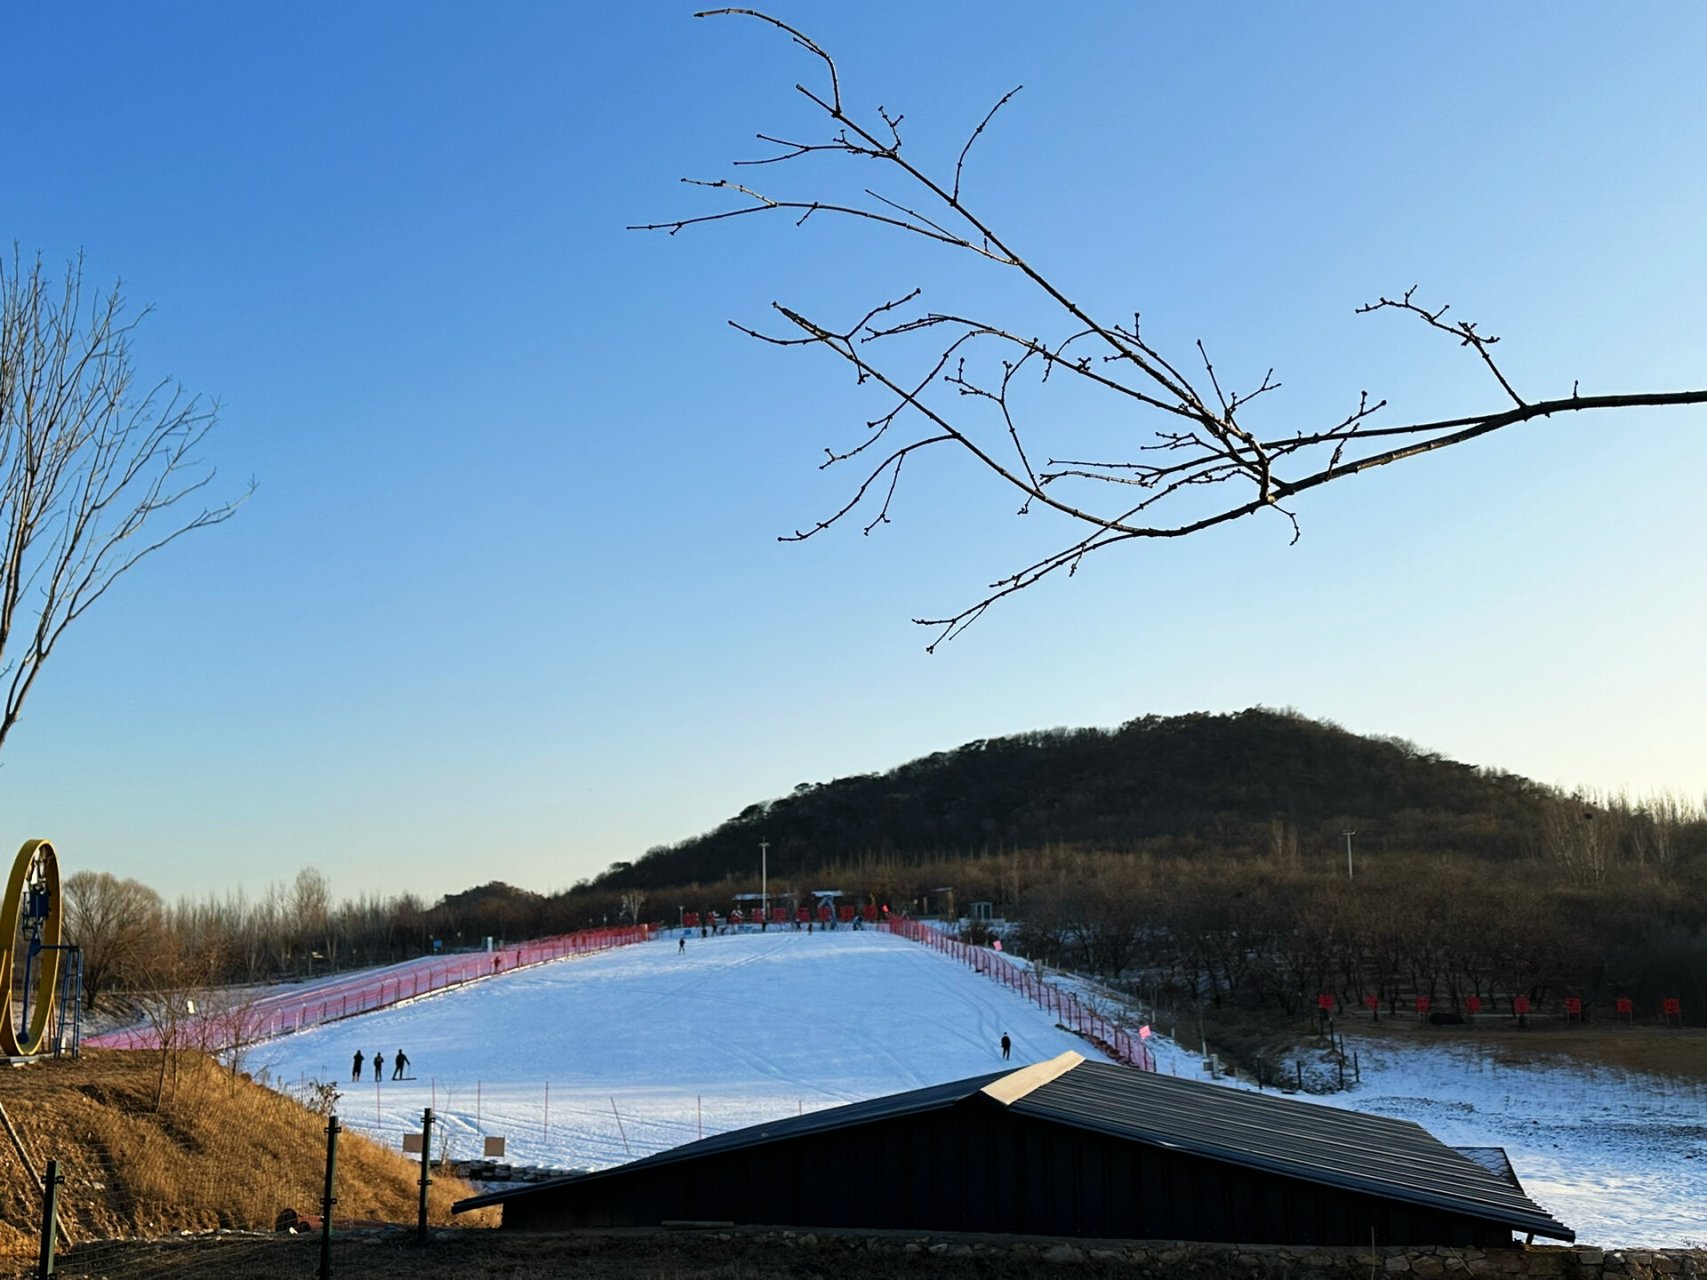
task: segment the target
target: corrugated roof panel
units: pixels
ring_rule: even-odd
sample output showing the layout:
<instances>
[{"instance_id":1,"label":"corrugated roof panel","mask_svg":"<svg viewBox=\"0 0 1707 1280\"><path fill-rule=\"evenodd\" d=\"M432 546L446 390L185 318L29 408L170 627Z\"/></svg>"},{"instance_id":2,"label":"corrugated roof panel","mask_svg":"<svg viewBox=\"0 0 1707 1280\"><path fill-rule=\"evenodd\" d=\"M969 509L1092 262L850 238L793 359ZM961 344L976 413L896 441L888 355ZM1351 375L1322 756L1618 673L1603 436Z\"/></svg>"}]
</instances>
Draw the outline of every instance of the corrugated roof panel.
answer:
<instances>
[{"instance_id":1,"label":"corrugated roof panel","mask_svg":"<svg viewBox=\"0 0 1707 1280\"><path fill-rule=\"evenodd\" d=\"M454 1212L502 1203L508 1199L553 1187L637 1171L671 1163L810 1134L848 1128L872 1121L925 1112L950 1106L978 1092L982 1088L1013 1073L1005 1071L886 1096L725 1132L604 1170L571 1176L490 1193L455 1203Z\"/></svg>"},{"instance_id":2,"label":"corrugated roof panel","mask_svg":"<svg viewBox=\"0 0 1707 1280\"><path fill-rule=\"evenodd\" d=\"M1571 1240L1575 1235L1518 1190L1443 1144L1414 1123L1095 1063L1085 1063L1046 1083L1011 1104L1011 1110L1250 1167L1480 1217L1540 1235Z\"/></svg>"}]
</instances>

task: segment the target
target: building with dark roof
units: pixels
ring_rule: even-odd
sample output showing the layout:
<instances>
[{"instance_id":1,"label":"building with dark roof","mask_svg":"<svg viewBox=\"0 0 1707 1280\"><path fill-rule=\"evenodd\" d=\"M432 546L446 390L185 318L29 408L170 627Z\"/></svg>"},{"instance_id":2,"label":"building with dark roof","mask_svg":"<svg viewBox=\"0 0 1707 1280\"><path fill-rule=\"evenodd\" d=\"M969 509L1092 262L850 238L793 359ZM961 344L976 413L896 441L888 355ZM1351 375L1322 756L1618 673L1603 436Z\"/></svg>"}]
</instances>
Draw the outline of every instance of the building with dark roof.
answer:
<instances>
[{"instance_id":1,"label":"building with dark roof","mask_svg":"<svg viewBox=\"0 0 1707 1280\"><path fill-rule=\"evenodd\" d=\"M1526 1196L1520 1186L1437 1141L1417 1124L1092 1062L1070 1053L1041 1064L890 1096L725 1133L610 1169L471 1198L455 1205L456 1211L500 1204L504 1229L539 1230L644 1226L679 1221L813 1228L863 1228L1313 1245L1503 1245L1515 1232L1572 1241L1574 1234Z\"/></svg>"}]
</instances>

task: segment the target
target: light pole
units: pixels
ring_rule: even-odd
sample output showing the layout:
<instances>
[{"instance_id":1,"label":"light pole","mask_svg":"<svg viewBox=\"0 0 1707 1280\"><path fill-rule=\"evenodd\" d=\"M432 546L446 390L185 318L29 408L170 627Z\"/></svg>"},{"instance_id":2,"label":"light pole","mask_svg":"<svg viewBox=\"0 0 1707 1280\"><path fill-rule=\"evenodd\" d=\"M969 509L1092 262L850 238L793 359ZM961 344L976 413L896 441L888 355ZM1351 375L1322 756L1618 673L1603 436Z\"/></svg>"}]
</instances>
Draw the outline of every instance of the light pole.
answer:
<instances>
[{"instance_id":1,"label":"light pole","mask_svg":"<svg viewBox=\"0 0 1707 1280\"><path fill-rule=\"evenodd\" d=\"M761 840L760 844L761 854L761 932L768 931L768 840Z\"/></svg>"},{"instance_id":2,"label":"light pole","mask_svg":"<svg viewBox=\"0 0 1707 1280\"><path fill-rule=\"evenodd\" d=\"M1346 848L1348 882L1353 878L1352 838L1356 833L1356 829L1347 829L1341 833L1345 836Z\"/></svg>"}]
</instances>

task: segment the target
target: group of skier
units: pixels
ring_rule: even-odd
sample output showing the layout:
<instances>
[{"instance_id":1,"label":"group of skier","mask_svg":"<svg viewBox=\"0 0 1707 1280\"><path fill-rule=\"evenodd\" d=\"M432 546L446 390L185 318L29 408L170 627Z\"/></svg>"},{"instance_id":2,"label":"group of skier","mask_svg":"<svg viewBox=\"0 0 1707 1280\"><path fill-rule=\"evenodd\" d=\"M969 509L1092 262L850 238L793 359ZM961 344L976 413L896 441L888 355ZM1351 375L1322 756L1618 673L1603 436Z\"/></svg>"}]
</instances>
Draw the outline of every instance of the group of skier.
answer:
<instances>
[{"instance_id":1,"label":"group of skier","mask_svg":"<svg viewBox=\"0 0 1707 1280\"><path fill-rule=\"evenodd\" d=\"M400 1048L394 1058L393 1080L406 1080L405 1072L410 1060ZM383 1078L385 1060L383 1053L376 1051L372 1058L373 1081L380 1082ZM358 1049L353 1056L351 1082L361 1081L364 1059L364 1053Z\"/></svg>"}]
</instances>

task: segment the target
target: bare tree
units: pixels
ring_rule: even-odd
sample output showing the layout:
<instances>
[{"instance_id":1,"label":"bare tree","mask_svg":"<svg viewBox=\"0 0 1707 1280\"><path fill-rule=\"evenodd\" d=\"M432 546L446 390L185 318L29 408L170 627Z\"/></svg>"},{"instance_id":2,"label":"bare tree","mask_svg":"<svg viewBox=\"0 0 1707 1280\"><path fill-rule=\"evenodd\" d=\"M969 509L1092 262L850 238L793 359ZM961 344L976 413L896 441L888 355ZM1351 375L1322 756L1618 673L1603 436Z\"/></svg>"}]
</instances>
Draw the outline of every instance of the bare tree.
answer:
<instances>
[{"instance_id":1,"label":"bare tree","mask_svg":"<svg viewBox=\"0 0 1707 1280\"><path fill-rule=\"evenodd\" d=\"M1401 315L1463 347L1489 379L1492 405L1480 413L1386 424L1387 401L1360 391L1336 418L1272 428L1258 423L1252 405L1280 388L1271 368L1254 386L1239 390L1219 375L1204 344L1168 351L1144 335L1137 312L1115 320L1091 314L1059 279L1046 275L984 216L962 185L973 146L1019 89L1004 94L972 130L953 162L928 167L903 149L902 116L881 107L868 116L847 107L837 64L823 48L789 24L751 9L726 8L697 16L745 15L780 29L819 63L819 86L795 85L827 131L805 138L759 133L770 153L735 164L796 169L799 162L822 157L859 166L845 194L779 192L729 178L683 181L736 198L733 208L630 228L670 232L743 217L849 218L966 255L1023 278L1053 320L1053 336L1038 336L1028 320L923 308L920 288L892 294L847 323L814 319L781 302L772 304L783 326L773 333L731 320L739 331L779 347L824 349L852 367L858 382L882 396L878 411L848 443L825 450L824 468L846 464L860 469L845 504L781 541L803 541L843 522L859 522L866 534L886 523L904 465L923 451L948 448L999 479L1018 503L1018 513L1053 512L1072 530L1063 546L990 583L972 604L946 616L913 620L938 632L929 649L975 622L993 603L1063 570L1070 576L1089 553L1137 540L1177 538L1268 511L1279 515L1296 541L1295 500L1327 483L1462 443L1520 423L1562 414L1707 402L1707 389L1595 395L1553 393L1537 397L1520 390L1495 361L1497 337L1408 290L1361 306L1358 312ZM1032 378L1076 385L1141 430L1124 456L1046 456L1030 445L1042 417L1025 389ZM876 190L869 161L898 184L889 194Z\"/></svg>"},{"instance_id":2,"label":"bare tree","mask_svg":"<svg viewBox=\"0 0 1707 1280\"><path fill-rule=\"evenodd\" d=\"M67 629L137 563L190 531L221 523L235 511L236 502L195 507L214 474L196 455L215 422L215 410L167 381L140 387L131 361L130 340L139 317L129 316L119 287L85 308L81 263L73 263L59 280L15 252L10 267L0 258L0 676L5 698L0 710L0 745L4 745L45 662Z\"/></svg>"},{"instance_id":3,"label":"bare tree","mask_svg":"<svg viewBox=\"0 0 1707 1280\"><path fill-rule=\"evenodd\" d=\"M158 1111L177 1086L182 1052L203 1047L205 1032L200 1020L223 964L218 939L194 936L182 928L167 928L139 970L133 988L134 998L146 1021L152 1046L159 1055L153 1102Z\"/></svg>"},{"instance_id":4,"label":"bare tree","mask_svg":"<svg viewBox=\"0 0 1707 1280\"><path fill-rule=\"evenodd\" d=\"M84 991L89 1007L95 1008L102 994L148 966L151 950L161 945L164 906L157 892L133 879L121 879L107 872L78 871L64 882L67 939L82 949Z\"/></svg>"},{"instance_id":5,"label":"bare tree","mask_svg":"<svg viewBox=\"0 0 1707 1280\"><path fill-rule=\"evenodd\" d=\"M324 958L328 969L335 967L334 941L331 927L332 905L330 885L323 873L313 867L305 867L299 871L291 887L289 909L293 930L301 945L311 974L316 954Z\"/></svg>"}]
</instances>

